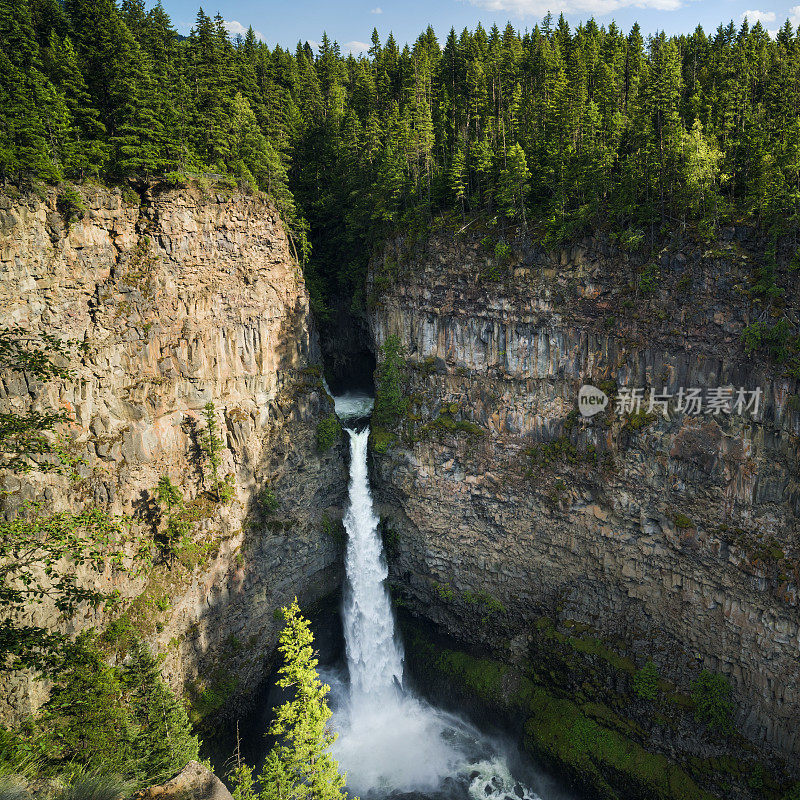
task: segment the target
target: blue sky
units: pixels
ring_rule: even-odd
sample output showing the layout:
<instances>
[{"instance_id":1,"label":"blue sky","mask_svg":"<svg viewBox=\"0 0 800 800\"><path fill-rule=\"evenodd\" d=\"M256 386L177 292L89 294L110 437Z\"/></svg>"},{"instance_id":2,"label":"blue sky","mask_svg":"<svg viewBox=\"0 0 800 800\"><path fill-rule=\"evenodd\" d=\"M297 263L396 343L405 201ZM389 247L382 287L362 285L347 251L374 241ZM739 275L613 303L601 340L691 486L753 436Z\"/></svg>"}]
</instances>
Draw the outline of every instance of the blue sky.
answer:
<instances>
[{"instance_id":1,"label":"blue sky","mask_svg":"<svg viewBox=\"0 0 800 800\"><path fill-rule=\"evenodd\" d=\"M367 47L373 27L377 28L383 41L391 30L399 43L411 42L431 23L442 43L452 25L459 32L464 27L474 28L479 21L488 29L495 21L502 28L508 20L517 28L533 27L549 9L556 17L563 11L571 26L592 16L601 24L614 20L626 32L637 19L645 34L663 30L669 33L691 32L699 24L712 33L720 22L726 23L732 19L738 23L745 13L752 24L757 18L773 34L788 17L796 27L800 24L800 0L786 3L755 0L740 2L733 0L589 0L432 0L346 0L340 3L321 0L294 0L288 3L268 0L202 0L203 9L211 15L221 12L232 33L246 30L251 24L266 43L293 48L298 40L316 43L324 31L346 51L357 53ZM186 34L192 25L201 0L161 0L180 32Z\"/></svg>"}]
</instances>

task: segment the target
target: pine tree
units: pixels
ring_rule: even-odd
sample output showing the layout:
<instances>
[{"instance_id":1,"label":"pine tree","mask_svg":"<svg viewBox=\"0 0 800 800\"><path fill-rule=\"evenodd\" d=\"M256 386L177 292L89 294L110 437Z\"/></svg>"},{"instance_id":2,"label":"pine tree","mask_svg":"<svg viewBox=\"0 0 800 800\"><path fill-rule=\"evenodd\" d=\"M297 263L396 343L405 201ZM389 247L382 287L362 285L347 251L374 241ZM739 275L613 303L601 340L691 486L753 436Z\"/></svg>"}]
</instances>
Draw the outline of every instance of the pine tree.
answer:
<instances>
[{"instance_id":1,"label":"pine tree","mask_svg":"<svg viewBox=\"0 0 800 800\"><path fill-rule=\"evenodd\" d=\"M330 688L321 682L316 670L318 662L314 655L312 634L309 621L303 618L296 599L290 606L282 609L285 624L279 640L279 649L284 662L279 671L278 687L293 691L294 696L277 710L268 734L281 738L268 755L261 777L262 786L261 800L341 800L348 796L344 790L345 776L339 773L337 763L330 754L329 749L337 737L326 726L331 713L325 698Z\"/></svg>"},{"instance_id":2,"label":"pine tree","mask_svg":"<svg viewBox=\"0 0 800 800\"><path fill-rule=\"evenodd\" d=\"M203 408L205 426L201 440L201 447L211 469L212 485L212 490L215 494L218 502L222 500L221 487L222 482L219 475L219 469L222 463L221 455L224 445L219 435L216 409L213 402L209 401Z\"/></svg>"}]
</instances>

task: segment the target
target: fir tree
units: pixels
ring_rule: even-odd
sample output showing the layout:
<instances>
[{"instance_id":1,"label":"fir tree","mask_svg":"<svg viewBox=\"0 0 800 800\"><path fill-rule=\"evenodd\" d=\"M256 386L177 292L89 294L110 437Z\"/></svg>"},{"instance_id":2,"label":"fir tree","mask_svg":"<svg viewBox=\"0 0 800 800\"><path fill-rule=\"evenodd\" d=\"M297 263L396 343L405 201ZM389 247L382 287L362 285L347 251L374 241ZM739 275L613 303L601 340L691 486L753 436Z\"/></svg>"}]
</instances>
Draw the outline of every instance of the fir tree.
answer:
<instances>
[{"instance_id":1,"label":"fir tree","mask_svg":"<svg viewBox=\"0 0 800 800\"><path fill-rule=\"evenodd\" d=\"M524 152L519 144L514 144L508 151L506 159L506 165L500 172L497 197L499 207L508 217L520 216L524 224L526 220L525 206L529 187L528 182L531 174L528 168Z\"/></svg>"},{"instance_id":2,"label":"fir tree","mask_svg":"<svg viewBox=\"0 0 800 800\"><path fill-rule=\"evenodd\" d=\"M185 707L165 684L161 676L158 663L142 641L136 640L133 645L119 679L136 726L133 737L132 748L137 757L142 760L142 771L146 772L148 782L161 783L178 773L188 762L199 758L199 739L193 734Z\"/></svg>"}]
</instances>

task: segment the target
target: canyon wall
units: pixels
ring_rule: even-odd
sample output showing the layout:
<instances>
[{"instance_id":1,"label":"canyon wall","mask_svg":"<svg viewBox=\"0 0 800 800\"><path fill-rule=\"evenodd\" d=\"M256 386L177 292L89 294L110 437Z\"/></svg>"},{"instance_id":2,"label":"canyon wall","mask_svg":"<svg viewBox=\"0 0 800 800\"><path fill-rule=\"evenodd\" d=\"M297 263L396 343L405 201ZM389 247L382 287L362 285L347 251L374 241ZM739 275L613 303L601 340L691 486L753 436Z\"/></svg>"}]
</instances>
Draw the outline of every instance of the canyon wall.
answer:
<instances>
[{"instance_id":1,"label":"canyon wall","mask_svg":"<svg viewBox=\"0 0 800 800\"><path fill-rule=\"evenodd\" d=\"M3 323L76 341L73 380L41 386L10 373L0 383L0 399L5 409L64 409L72 417L63 444L78 474L77 482L52 476L5 476L7 514L26 499L44 498L47 510L78 509L94 503L131 522L123 567L108 565L100 580L104 589L120 591L124 602L112 612L86 610L69 623L45 606L31 613L31 620L74 630L111 625L117 643L138 632L165 657L164 672L174 689L186 691L198 719L247 696L265 675L280 626L273 611L297 595L306 608L338 589L342 574L341 543L335 532L346 486L345 447L341 441L324 454L316 448L316 424L334 410L322 386L319 347L310 314L306 288L278 214L267 200L229 189L190 187L177 190L150 184L137 192L82 187L79 218L67 223L56 189L42 197L0 199L0 313ZM168 475L184 494L191 532L174 559L159 557L154 544L166 523L153 491L161 475ZM204 405L215 403L217 425L224 445L220 473L236 484L231 502L216 502L201 451ZM7 721L36 708L47 687L20 678L0 699L0 712ZM141 547L156 555L153 564L132 559Z\"/></svg>"},{"instance_id":2,"label":"canyon wall","mask_svg":"<svg viewBox=\"0 0 800 800\"><path fill-rule=\"evenodd\" d=\"M765 314L749 288L767 245L747 228L728 228L713 244L675 239L649 258L634 258L603 237L586 239L567 250L550 253L520 234L507 248L492 249L498 234L442 230L422 245L399 238L371 265L371 325L376 348L395 335L404 349L406 413L394 429L374 432L373 483L382 514L393 592L401 606L461 644L524 666L535 679L548 682L547 642L569 642L599 663L597 653L622 671L602 682L629 686L632 674L652 658L676 703L690 706L689 686L703 668L724 675L732 684L737 726L751 746L796 770L800 760L800 540L799 391L797 379L741 346L744 326ZM706 389L722 386L764 391L758 413L669 414L617 413L619 389L641 387L678 394L680 387ZM639 740L678 759L726 752L696 743L697 724L675 722L678 732L640 719ZM577 412L578 389L585 382L603 388L612 399L604 412L585 420ZM797 323L797 284L790 280L782 312ZM636 697L621 702L621 716L636 714ZM586 700L579 680L561 689Z\"/></svg>"}]
</instances>

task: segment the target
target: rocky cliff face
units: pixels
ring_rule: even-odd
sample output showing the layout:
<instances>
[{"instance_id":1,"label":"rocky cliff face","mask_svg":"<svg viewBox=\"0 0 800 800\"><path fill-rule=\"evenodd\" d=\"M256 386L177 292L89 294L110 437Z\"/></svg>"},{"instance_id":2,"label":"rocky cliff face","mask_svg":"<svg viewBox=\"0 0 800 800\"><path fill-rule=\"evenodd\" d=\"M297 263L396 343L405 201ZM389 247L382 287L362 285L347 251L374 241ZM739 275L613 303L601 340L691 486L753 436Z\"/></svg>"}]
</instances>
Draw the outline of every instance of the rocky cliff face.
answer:
<instances>
[{"instance_id":1,"label":"rocky cliff face","mask_svg":"<svg viewBox=\"0 0 800 800\"><path fill-rule=\"evenodd\" d=\"M560 690L586 699L564 665L548 667L547 642L572 642L583 655L603 656L622 671L603 680L604 687L628 686L632 672L651 657L679 703L702 668L725 675L733 686L738 727L759 749L796 763L800 760L800 611L799 463L800 405L797 380L742 349L741 332L761 313L748 288L767 246L746 229L728 229L714 245L671 242L649 260L632 258L604 239L590 239L554 255L519 238L500 264L482 234L436 234L422 250L398 239L373 266L371 323L376 346L395 334L404 346L409 410L393 435L375 437L374 484L382 508L394 590L401 604L468 646L477 645L508 663L522 664L535 680L566 679ZM721 387L764 390L758 414L669 414L616 414L614 400L626 386L678 393L680 387ZM640 718L639 739L677 758L718 755L725 749L703 749L684 728L682 734ZM608 409L588 420L577 414L576 399L583 382L602 387L612 397ZM784 313L797 320L797 293L790 282ZM635 716L635 701L622 702L621 717Z\"/></svg>"},{"instance_id":2,"label":"rocky cliff face","mask_svg":"<svg viewBox=\"0 0 800 800\"><path fill-rule=\"evenodd\" d=\"M332 412L332 403L322 388L319 352L304 283L277 212L266 200L232 191L160 190L152 185L141 193L82 188L83 217L67 225L57 209L56 191L40 199L0 200L0 312L4 324L57 334L80 343L74 380L63 386L38 386L7 376L0 385L0 397L5 408L64 408L74 417L64 444L80 475L77 484L49 477L44 487L6 477L8 488L21 490L11 504L43 491L50 509L75 508L94 502L133 521L127 553L152 544L165 524L153 494L160 476L169 475L185 494L192 533L174 561L138 570L129 558L124 569L107 568L102 584L120 591L125 602L111 615L87 611L72 625L105 627L111 620L119 642L137 630L167 657L163 669L174 688L187 690L199 717L254 689L266 671L279 626L273 611L297 595L306 606L335 590L341 581L341 544L331 535L347 483L342 443L321 455L315 445L316 423ZM209 492L198 447L204 404L213 401L224 446L221 475L231 475L236 487L232 502L219 504ZM43 690L22 681L0 699L0 711L7 719L37 706ZM42 611L51 624L61 624L55 614Z\"/></svg>"}]
</instances>

